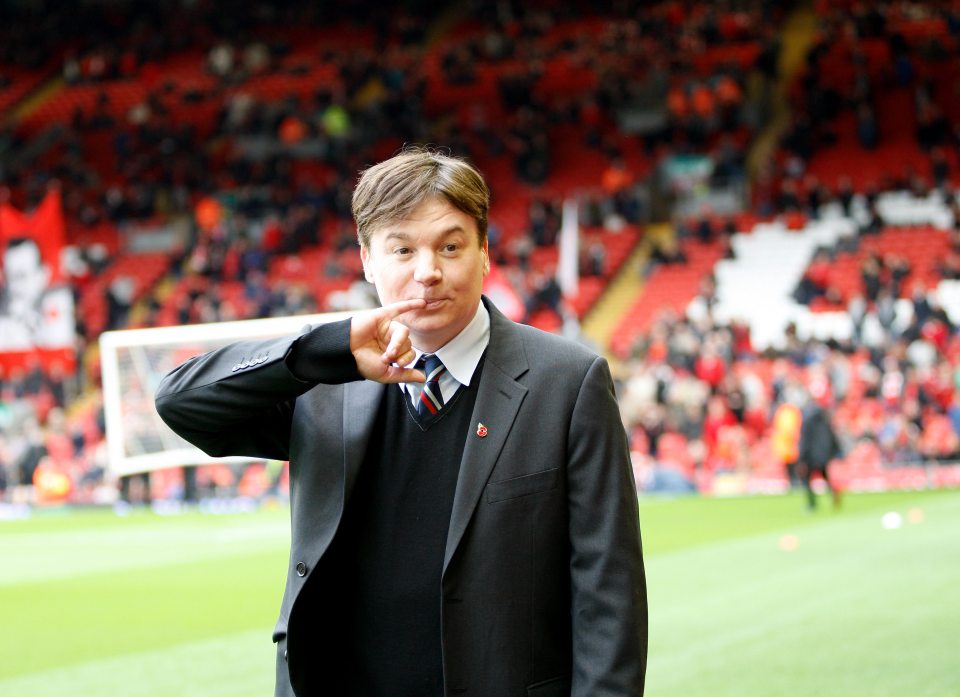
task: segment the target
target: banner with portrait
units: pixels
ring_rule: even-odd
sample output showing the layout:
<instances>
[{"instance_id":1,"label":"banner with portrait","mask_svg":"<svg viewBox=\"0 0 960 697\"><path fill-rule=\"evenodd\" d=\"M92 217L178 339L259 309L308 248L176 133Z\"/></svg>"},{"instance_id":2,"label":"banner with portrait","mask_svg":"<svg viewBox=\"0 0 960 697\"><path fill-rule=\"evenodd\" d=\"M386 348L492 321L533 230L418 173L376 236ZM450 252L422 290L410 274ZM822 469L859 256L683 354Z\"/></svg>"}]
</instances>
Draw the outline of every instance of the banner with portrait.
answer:
<instances>
[{"instance_id":1,"label":"banner with portrait","mask_svg":"<svg viewBox=\"0 0 960 697\"><path fill-rule=\"evenodd\" d=\"M76 339L73 293L62 271L60 261L66 235L59 188L51 188L34 211L26 214L7 202L0 203L0 249L2 256L0 267L0 365L7 374L19 367L26 367L39 362L48 369L54 362L69 370L75 361Z\"/></svg>"}]
</instances>

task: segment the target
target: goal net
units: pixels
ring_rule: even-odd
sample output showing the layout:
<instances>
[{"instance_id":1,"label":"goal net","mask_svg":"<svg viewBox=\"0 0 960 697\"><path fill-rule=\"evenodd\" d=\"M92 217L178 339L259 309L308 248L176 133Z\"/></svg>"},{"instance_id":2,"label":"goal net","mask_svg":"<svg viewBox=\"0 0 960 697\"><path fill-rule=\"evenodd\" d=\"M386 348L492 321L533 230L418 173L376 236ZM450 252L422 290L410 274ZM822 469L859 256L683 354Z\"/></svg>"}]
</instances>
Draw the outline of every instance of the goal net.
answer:
<instances>
[{"instance_id":1,"label":"goal net","mask_svg":"<svg viewBox=\"0 0 960 697\"><path fill-rule=\"evenodd\" d=\"M168 372L189 358L243 339L265 339L300 333L305 325L336 321L351 316L345 312L192 325L103 332L100 344L104 410L110 470L119 476L166 468L215 462L245 461L249 458L212 458L177 435L163 423L154 406L154 396L161 380Z\"/></svg>"}]
</instances>

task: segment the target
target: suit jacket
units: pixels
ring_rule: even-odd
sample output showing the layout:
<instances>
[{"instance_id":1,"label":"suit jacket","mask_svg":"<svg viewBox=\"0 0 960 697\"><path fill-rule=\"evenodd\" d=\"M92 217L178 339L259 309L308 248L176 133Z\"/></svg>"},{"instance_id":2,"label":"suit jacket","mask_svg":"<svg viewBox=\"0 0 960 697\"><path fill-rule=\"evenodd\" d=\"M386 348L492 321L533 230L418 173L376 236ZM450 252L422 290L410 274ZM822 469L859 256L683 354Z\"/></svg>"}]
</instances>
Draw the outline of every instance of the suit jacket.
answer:
<instances>
[{"instance_id":1,"label":"suit jacket","mask_svg":"<svg viewBox=\"0 0 960 697\"><path fill-rule=\"evenodd\" d=\"M799 449L799 462L807 467L815 469L824 469L830 461L842 455L842 448L838 438L832 426L829 413L822 407L817 404L811 404L803 411Z\"/></svg>"},{"instance_id":2,"label":"suit jacket","mask_svg":"<svg viewBox=\"0 0 960 697\"><path fill-rule=\"evenodd\" d=\"M458 478L446 545L440 593L445 693L492 697L530 696L619 697L642 696L647 652L647 609L636 494L626 441L606 361L573 342L509 321L485 298L491 317L491 333ZM349 323L305 329L326 346L317 356L322 383L296 378L284 360L297 338L241 342L188 361L163 379L155 399L159 413L173 429L211 455L241 455L290 460L292 537L285 592L274 636L277 646L277 696L324 694L310 676L323 675L322 656L309 651L309 635L323 627L307 626L301 609L311 603L336 602L336 598L310 597L311 576L334 536L363 458L385 385L360 379L349 353Z\"/></svg>"}]
</instances>

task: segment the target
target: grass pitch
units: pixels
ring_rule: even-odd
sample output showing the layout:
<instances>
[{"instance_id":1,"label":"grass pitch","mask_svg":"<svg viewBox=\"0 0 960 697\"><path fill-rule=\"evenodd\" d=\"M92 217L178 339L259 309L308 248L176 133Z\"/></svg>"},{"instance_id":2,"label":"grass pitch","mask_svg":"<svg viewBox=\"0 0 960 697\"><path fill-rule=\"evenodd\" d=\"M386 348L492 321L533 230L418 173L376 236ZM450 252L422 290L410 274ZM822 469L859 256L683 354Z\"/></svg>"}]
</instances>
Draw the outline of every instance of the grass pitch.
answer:
<instances>
[{"instance_id":1,"label":"grass pitch","mask_svg":"<svg viewBox=\"0 0 960 697\"><path fill-rule=\"evenodd\" d=\"M648 697L840 695L960 697L960 491L849 496L840 512L803 513L800 495L735 499L640 500L651 609ZM139 510L121 518L110 511L45 511L25 520L0 522L0 695L96 697L119 695L135 697L204 696L252 697L272 694L274 656L270 633L280 601L288 540L286 509L223 516L196 512L167 516Z\"/></svg>"}]
</instances>

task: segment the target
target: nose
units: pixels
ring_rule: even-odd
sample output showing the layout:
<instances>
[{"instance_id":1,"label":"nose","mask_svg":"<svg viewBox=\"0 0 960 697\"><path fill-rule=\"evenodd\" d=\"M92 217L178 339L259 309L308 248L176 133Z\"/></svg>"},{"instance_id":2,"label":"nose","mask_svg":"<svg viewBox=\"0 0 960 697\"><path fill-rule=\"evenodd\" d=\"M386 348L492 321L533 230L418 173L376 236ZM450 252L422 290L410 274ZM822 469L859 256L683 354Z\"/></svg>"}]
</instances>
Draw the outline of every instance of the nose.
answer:
<instances>
[{"instance_id":1,"label":"nose","mask_svg":"<svg viewBox=\"0 0 960 697\"><path fill-rule=\"evenodd\" d=\"M431 285L437 283L441 278L442 274L435 255L431 254L421 254L417 260L414 272L414 280L419 283L426 285Z\"/></svg>"}]
</instances>

